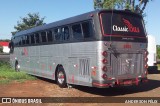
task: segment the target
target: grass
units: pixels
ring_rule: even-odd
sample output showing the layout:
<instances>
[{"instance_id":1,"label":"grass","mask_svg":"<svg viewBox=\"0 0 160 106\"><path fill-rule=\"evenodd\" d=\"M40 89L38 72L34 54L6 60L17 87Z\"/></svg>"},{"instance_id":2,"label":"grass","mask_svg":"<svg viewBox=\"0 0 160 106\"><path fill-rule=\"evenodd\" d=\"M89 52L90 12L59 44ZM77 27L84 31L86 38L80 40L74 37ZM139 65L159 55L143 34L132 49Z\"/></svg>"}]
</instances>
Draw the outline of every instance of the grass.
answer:
<instances>
[{"instance_id":1,"label":"grass","mask_svg":"<svg viewBox=\"0 0 160 106\"><path fill-rule=\"evenodd\" d=\"M36 78L32 76L27 74L28 73L22 72L17 72L13 69L10 67L9 63L1 61L0 62L0 84L6 84L10 83L14 81L19 82L23 82L27 80L35 80Z\"/></svg>"}]
</instances>

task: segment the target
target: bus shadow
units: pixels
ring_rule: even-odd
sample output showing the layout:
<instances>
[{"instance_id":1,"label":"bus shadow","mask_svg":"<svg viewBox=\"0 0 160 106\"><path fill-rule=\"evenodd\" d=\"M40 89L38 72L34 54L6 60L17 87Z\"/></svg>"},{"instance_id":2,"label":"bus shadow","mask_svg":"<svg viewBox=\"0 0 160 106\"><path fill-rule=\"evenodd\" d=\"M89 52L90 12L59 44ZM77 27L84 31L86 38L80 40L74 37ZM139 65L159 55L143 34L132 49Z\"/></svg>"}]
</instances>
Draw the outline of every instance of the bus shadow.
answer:
<instances>
[{"instance_id":1,"label":"bus shadow","mask_svg":"<svg viewBox=\"0 0 160 106\"><path fill-rule=\"evenodd\" d=\"M92 94L103 96L116 96L128 94L132 94L140 92L144 92L152 90L156 88L160 87L160 81L156 80L148 80L148 83L142 84L138 86L125 86L121 87L105 88L95 88L89 87L79 86L75 86L74 88L79 90L83 92L86 92Z\"/></svg>"},{"instance_id":2,"label":"bus shadow","mask_svg":"<svg viewBox=\"0 0 160 106\"><path fill-rule=\"evenodd\" d=\"M160 81L158 80L148 79L148 82L146 83L141 84L137 86L124 86L120 87L106 88L101 88L89 87L77 85L73 85L73 88L78 90L84 92L96 95L103 96L117 96L129 94L133 94L136 93L149 91L154 89L160 87ZM53 84L57 84L56 81L40 77L37 77L37 79ZM61 89L60 87L59 89Z\"/></svg>"},{"instance_id":3,"label":"bus shadow","mask_svg":"<svg viewBox=\"0 0 160 106\"><path fill-rule=\"evenodd\" d=\"M160 69L159 71L157 66L152 66L154 67L149 67L148 70L148 74L160 74Z\"/></svg>"},{"instance_id":4,"label":"bus shadow","mask_svg":"<svg viewBox=\"0 0 160 106\"><path fill-rule=\"evenodd\" d=\"M148 74L160 74L160 70L148 70Z\"/></svg>"},{"instance_id":5,"label":"bus shadow","mask_svg":"<svg viewBox=\"0 0 160 106\"><path fill-rule=\"evenodd\" d=\"M43 81L54 84L56 84L58 83L54 80L49 79L37 76L33 76L42 81Z\"/></svg>"}]
</instances>

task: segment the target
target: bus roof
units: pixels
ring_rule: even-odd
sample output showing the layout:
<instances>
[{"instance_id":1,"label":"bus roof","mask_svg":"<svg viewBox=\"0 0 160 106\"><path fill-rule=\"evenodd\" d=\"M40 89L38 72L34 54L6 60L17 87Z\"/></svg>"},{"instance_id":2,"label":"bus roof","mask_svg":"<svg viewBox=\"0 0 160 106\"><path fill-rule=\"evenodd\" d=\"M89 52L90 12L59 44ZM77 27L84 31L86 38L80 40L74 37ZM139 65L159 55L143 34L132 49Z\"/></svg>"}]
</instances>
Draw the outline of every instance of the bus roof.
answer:
<instances>
[{"instance_id":1,"label":"bus roof","mask_svg":"<svg viewBox=\"0 0 160 106\"><path fill-rule=\"evenodd\" d=\"M85 20L92 19L92 16L90 15L95 15L101 12L107 12L111 11L110 12L112 11L129 13L132 14L137 15L141 16L140 15L127 10L128 11L120 10L107 10L103 9L105 10L97 10L86 13L79 15L68 18L54 22L51 23L38 26L25 30L18 32L14 35L14 37L26 34L29 34L35 32L42 31L47 29L51 29L52 28L61 26L71 24L77 22L83 21Z\"/></svg>"}]
</instances>

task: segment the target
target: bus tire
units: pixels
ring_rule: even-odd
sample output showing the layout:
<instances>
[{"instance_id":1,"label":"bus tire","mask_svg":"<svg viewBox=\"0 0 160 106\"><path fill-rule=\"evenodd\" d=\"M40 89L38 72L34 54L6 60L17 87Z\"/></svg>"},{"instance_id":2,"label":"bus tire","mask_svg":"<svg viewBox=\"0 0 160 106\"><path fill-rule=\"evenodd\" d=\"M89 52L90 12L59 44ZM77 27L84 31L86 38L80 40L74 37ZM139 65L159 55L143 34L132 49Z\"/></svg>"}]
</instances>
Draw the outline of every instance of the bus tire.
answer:
<instances>
[{"instance_id":1,"label":"bus tire","mask_svg":"<svg viewBox=\"0 0 160 106\"><path fill-rule=\"evenodd\" d=\"M62 66L58 67L58 69L56 74L56 78L57 84L60 86L58 87L65 88L67 86L66 79L66 75L64 70Z\"/></svg>"},{"instance_id":2,"label":"bus tire","mask_svg":"<svg viewBox=\"0 0 160 106\"><path fill-rule=\"evenodd\" d=\"M18 72L20 71L19 65L17 60L15 63L15 71Z\"/></svg>"}]
</instances>

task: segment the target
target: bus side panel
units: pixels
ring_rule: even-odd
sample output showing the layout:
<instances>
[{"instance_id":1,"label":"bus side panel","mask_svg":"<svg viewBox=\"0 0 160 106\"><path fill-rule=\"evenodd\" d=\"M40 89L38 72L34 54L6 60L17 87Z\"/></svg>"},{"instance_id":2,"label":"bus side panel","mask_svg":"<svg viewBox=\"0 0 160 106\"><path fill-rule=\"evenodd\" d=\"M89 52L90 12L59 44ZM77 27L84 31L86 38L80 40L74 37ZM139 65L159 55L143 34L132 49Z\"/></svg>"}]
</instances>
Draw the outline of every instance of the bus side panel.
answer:
<instances>
[{"instance_id":1,"label":"bus side panel","mask_svg":"<svg viewBox=\"0 0 160 106\"><path fill-rule=\"evenodd\" d=\"M69 66L69 70L68 83L81 85L88 86L92 86L92 77L91 72L93 67L97 67L97 60L96 62L97 58L97 54L98 42L96 41L92 42L86 42L72 43L71 46L71 51L72 51L70 56L69 57L69 62L68 60Z\"/></svg>"}]
</instances>

